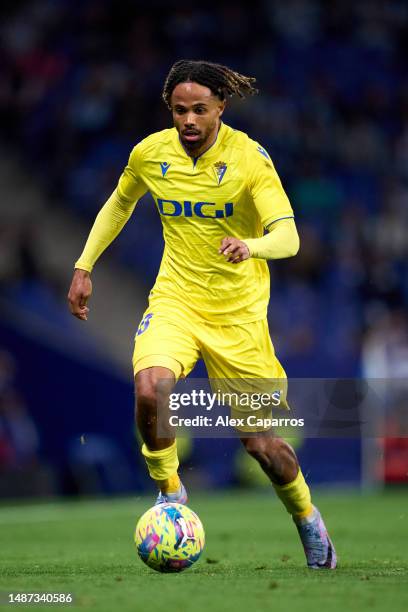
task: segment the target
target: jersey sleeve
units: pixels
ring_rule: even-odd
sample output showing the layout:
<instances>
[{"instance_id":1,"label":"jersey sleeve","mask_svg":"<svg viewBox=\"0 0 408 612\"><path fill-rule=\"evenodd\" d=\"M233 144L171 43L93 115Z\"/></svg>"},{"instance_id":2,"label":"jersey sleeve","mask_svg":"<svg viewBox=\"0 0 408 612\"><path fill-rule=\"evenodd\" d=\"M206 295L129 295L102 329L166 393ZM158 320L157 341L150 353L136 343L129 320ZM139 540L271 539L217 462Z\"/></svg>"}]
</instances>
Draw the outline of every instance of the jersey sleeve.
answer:
<instances>
[{"instance_id":1,"label":"jersey sleeve","mask_svg":"<svg viewBox=\"0 0 408 612\"><path fill-rule=\"evenodd\" d=\"M117 187L117 194L120 200L135 203L146 193L147 189L142 177L142 171L143 157L142 153L143 149L143 141L137 145L132 150L127 164L119 180Z\"/></svg>"},{"instance_id":2,"label":"jersey sleeve","mask_svg":"<svg viewBox=\"0 0 408 612\"><path fill-rule=\"evenodd\" d=\"M260 238L251 239L244 239L243 241L248 247L251 257L263 259L278 259L292 257L298 253L300 242L294 219L284 219L271 224L268 233Z\"/></svg>"},{"instance_id":3,"label":"jersey sleeve","mask_svg":"<svg viewBox=\"0 0 408 612\"><path fill-rule=\"evenodd\" d=\"M253 140L249 142L247 154L247 161L249 169L249 182L248 186L256 208L259 214L263 226L267 228L273 223L281 219L294 218L293 210L270 157L266 150Z\"/></svg>"}]
</instances>

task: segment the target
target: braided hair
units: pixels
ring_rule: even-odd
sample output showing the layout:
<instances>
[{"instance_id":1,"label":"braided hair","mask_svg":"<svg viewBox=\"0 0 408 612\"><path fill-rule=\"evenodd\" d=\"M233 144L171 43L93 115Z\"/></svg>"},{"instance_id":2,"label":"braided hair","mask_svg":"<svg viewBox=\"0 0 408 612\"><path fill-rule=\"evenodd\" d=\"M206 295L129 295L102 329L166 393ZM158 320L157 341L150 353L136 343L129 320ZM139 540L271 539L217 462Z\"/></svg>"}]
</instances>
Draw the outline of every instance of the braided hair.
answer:
<instances>
[{"instance_id":1,"label":"braided hair","mask_svg":"<svg viewBox=\"0 0 408 612\"><path fill-rule=\"evenodd\" d=\"M244 98L246 94L253 95L259 92L252 84L257 80L253 77L247 77L223 65L204 61L180 60L173 65L165 81L162 96L165 103L171 109L170 99L174 89L178 84L186 82L194 82L207 87L211 90L214 95L218 96L220 100L224 100L228 96L238 95L240 98Z\"/></svg>"}]
</instances>

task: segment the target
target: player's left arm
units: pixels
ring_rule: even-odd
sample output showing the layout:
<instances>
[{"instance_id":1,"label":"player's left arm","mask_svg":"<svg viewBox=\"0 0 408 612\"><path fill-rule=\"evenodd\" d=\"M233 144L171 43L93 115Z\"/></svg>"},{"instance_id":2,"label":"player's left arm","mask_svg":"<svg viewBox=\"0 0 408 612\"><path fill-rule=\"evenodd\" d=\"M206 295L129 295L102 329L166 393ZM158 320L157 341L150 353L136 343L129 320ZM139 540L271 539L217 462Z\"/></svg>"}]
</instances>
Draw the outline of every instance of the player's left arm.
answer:
<instances>
[{"instance_id":1,"label":"player's left arm","mask_svg":"<svg viewBox=\"0 0 408 612\"><path fill-rule=\"evenodd\" d=\"M242 240L231 237L223 238L219 252L223 254L230 263L239 263L251 257L267 259L276 259L292 257L298 252L300 242L294 219L294 213L271 159L264 149L251 141L249 153L247 158L248 174L248 186L256 208L263 226L269 233L259 238L246 238Z\"/></svg>"}]
</instances>

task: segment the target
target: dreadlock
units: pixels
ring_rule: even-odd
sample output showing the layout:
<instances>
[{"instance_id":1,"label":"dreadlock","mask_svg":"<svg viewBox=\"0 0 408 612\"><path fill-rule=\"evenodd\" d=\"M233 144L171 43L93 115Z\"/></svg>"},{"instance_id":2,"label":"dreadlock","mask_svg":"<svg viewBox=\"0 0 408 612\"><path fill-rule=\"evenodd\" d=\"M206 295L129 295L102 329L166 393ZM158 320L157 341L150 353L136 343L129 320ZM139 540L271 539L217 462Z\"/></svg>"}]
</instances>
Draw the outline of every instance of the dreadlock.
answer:
<instances>
[{"instance_id":1,"label":"dreadlock","mask_svg":"<svg viewBox=\"0 0 408 612\"><path fill-rule=\"evenodd\" d=\"M226 96L238 95L240 98L244 98L246 94L253 95L258 93L258 90L251 85L256 82L256 78L245 76L223 65L204 61L180 60L173 65L165 81L162 96L164 101L169 108L171 108L170 100L173 90L179 83L190 82L194 82L207 87L211 90L214 95L218 96L221 100L225 100Z\"/></svg>"}]
</instances>

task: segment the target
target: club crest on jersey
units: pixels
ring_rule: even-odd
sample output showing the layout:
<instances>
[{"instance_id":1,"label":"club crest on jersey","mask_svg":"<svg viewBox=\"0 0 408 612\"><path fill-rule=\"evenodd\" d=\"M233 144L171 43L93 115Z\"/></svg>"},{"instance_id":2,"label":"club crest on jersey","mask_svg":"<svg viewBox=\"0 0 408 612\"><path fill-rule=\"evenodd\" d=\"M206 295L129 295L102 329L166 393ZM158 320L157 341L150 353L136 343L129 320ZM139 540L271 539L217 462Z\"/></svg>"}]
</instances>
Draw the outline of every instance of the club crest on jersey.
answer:
<instances>
[{"instance_id":1,"label":"club crest on jersey","mask_svg":"<svg viewBox=\"0 0 408 612\"><path fill-rule=\"evenodd\" d=\"M214 164L214 168L218 184L219 186L224 176L227 169L227 164L221 161L219 161Z\"/></svg>"},{"instance_id":2,"label":"club crest on jersey","mask_svg":"<svg viewBox=\"0 0 408 612\"><path fill-rule=\"evenodd\" d=\"M160 164L162 175L162 177L165 177L166 174L170 166L171 165L167 162L161 162Z\"/></svg>"}]
</instances>

